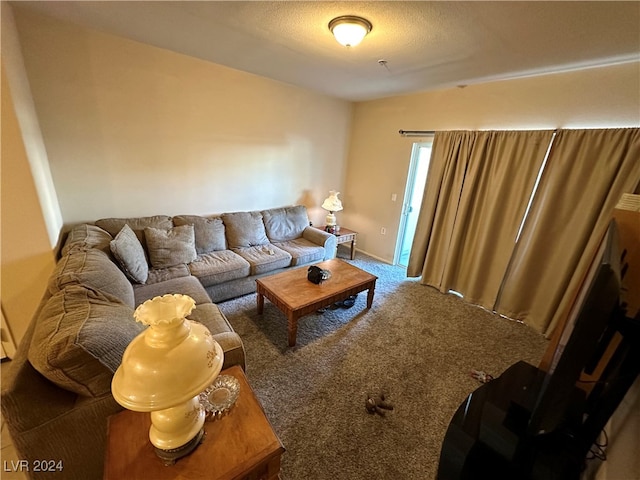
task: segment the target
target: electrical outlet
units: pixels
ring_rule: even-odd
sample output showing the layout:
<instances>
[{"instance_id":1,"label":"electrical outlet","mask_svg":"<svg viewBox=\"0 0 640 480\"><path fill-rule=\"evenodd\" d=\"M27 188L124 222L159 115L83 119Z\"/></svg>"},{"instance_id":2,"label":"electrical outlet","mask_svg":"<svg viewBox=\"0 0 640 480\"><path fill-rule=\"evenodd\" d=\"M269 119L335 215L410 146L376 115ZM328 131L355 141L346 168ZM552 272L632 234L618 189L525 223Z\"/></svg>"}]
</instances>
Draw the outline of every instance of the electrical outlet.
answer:
<instances>
[{"instance_id":1,"label":"electrical outlet","mask_svg":"<svg viewBox=\"0 0 640 480\"><path fill-rule=\"evenodd\" d=\"M384 227L382 227L380 231L381 235L386 235L386 228Z\"/></svg>"},{"instance_id":2,"label":"electrical outlet","mask_svg":"<svg viewBox=\"0 0 640 480\"><path fill-rule=\"evenodd\" d=\"M391 200L392 202L396 202L397 200L397 194L395 193L394 192L391 196Z\"/></svg>"}]
</instances>

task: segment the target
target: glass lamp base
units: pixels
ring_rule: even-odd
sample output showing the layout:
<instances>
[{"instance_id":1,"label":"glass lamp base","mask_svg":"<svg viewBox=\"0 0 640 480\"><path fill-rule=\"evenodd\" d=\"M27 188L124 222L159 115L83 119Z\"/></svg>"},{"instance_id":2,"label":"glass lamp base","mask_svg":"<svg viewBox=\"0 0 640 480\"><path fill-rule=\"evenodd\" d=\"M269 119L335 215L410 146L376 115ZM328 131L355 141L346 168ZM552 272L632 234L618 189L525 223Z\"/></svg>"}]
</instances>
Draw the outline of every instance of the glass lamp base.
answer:
<instances>
[{"instance_id":1,"label":"glass lamp base","mask_svg":"<svg viewBox=\"0 0 640 480\"><path fill-rule=\"evenodd\" d=\"M205 432L204 428L201 428L197 435L187 443L177 448L167 450L154 447L157 456L162 459L165 465L168 466L174 465L178 459L188 455L194 451L200 443L204 440Z\"/></svg>"},{"instance_id":2,"label":"glass lamp base","mask_svg":"<svg viewBox=\"0 0 640 480\"><path fill-rule=\"evenodd\" d=\"M329 227L332 227L336 225L336 217L333 212L331 212L326 216L325 221L325 225Z\"/></svg>"}]
</instances>

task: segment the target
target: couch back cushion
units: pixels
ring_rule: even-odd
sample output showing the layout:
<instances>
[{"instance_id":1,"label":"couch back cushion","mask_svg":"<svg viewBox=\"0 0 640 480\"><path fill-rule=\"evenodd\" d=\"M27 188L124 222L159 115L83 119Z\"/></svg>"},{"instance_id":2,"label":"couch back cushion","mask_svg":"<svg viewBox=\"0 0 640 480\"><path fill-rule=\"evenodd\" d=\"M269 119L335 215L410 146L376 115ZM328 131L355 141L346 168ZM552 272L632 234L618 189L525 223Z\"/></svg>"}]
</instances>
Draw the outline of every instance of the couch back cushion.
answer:
<instances>
[{"instance_id":1,"label":"couch back cushion","mask_svg":"<svg viewBox=\"0 0 640 480\"><path fill-rule=\"evenodd\" d=\"M128 224L125 224L110 243L111 251L126 275L134 282L143 284L147 281L149 269L144 249L138 238Z\"/></svg>"},{"instance_id":2,"label":"couch back cushion","mask_svg":"<svg viewBox=\"0 0 640 480\"><path fill-rule=\"evenodd\" d=\"M262 212L266 233L271 242L283 242L293 240L302 236L302 232L309 226L309 220L305 206L299 205L290 207L270 209Z\"/></svg>"},{"instance_id":3,"label":"couch back cushion","mask_svg":"<svg viewBox=\"0 0 640 480\"><path fill-rule=\"evenodd\" d=\"M183 225L165 229L160 229L149 227L145 227L145 236L147 243L147 249L152 267L156 269L162 269L172 267L181 264L187 264L195 260L197 256L195 245L194 225Z\"/></svg>"},{"instance_id":4,"label":"couch back cushion","mask_svg":"<svg viewBox=\"0 0 640 480\"><path fill-rule=\"evenodd\" d=\"M248 247L264 245L269 243L266 233L261 212L253 211L255 212L242 212L226 213L221 216L225 226L228 245L230 249L244 248Z\"/></svg>"},{"instance_id":5,"label":"couch back cushion","mask_svg":"<svg viewBox=\"0 0 640 480\"><path fill-rule=\"evenodd\" d=\"M113 262L106 253L98 249L84 250L75 248L59 260L49 280L48 285L49 292L53 295L69 285L83 285L92 289L112 295L125 304L134 307L134 294L132 285L123 272Z\"/></svg>"},{"instance_id":6,"label":"couch back cushion","mask_svg":"<svg viewBox=\"0 0 640 480\"><path fill-rule=\"evenodd\" d=\"M164 215L158 215L154 216L125 218L108 218L97 220L94 224L106 231L114 237L120 232L124 225L128 225L135 233L143 247L146 248L146 241L144 235L144 228L149 227L164 229L170 229L173 225L171 217Z\"/></svg>"},{"instance_id":7,"label":"couch back cushion","mask_svg":"<svg viewBox=\"0 0 640 480\"><path fill-rule=\"evenodd\" d=\"M226 249L225 227L221 217L214 217L210 218L194 215L180 215L172 217L175 226L189 225L193 225L195 234L195 245L197 253L201 254L224 250Z\"/></svg>"},{"instance_id":8,"label":"couch back cushion","mask_svg":"<svg viewBox=\"0 0 640 480\"><path fill-rule=\"evenodd\" d=\"M98 249L110 254L110 242L114 237L103 229L95 225L89 224L80 224L73 227L68 233L65 242L61 251L62 256L67 255L70 251L78 249Z\"/></svg>"},{"instance_id":9,"label":"couch back cushion","mask_svg":"<svg viewBox=\"0 0 640 480\"><path fill-rule=\"evenodd\" d=\"M133 317L133 309L112 296L78 285L70 285L49 298L39 314L29 349L28 358L33 367L49 380L62 388L87 396L101 396L110 391L112 375L121 363L123 353L130 342L143 330L144 326L136 322Z\"/></svg>"}]
</instances>

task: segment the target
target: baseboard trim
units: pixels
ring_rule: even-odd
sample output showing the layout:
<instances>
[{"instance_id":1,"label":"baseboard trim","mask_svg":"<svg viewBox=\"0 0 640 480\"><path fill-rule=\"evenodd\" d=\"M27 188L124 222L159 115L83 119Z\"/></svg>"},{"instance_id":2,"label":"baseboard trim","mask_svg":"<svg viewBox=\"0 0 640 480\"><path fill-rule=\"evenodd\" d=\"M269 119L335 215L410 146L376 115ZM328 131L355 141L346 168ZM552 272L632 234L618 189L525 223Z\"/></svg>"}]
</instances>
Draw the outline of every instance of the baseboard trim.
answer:
<instances>
[{"instance_id":1,"label":"baseboard trim","mask_svg":"<svg viewBox=\"0 0 640 480\"><path fill-rule=\"evenodd\" d=\"M372 254L363 250L356 248L356 252L358 252L373 258L381 262L385 263L389 265L393 265L393 262L388 260Z\"/></svg>"}]
</instances>

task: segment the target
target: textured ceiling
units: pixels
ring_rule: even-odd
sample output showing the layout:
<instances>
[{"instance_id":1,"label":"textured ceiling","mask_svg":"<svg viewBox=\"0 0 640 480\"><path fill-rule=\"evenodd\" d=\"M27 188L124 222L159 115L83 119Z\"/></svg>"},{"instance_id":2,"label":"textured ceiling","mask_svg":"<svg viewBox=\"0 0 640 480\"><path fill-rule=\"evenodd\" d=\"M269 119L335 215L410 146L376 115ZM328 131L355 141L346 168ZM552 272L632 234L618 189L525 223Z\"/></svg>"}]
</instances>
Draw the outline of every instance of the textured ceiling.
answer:
<instances>
[{"instance_id":1,"label":"textured ceiling","mask_svg":"<svg viewBox=\"0 0 640 480\"><path fill-rule=\"evenodd\" d=\"M316 91L324 94L355 101L572 69L640 60L640 2L590 1L547 2L420 1L362 2L281 1L277 2L213 1L168 1L38 2L11 2L14 7L34 9L47 15ZM373 24L373 29L358 47L344 48L334 40L326 25L333 17L347 14L364 16Z\"/></svg>"}]
</instances>

